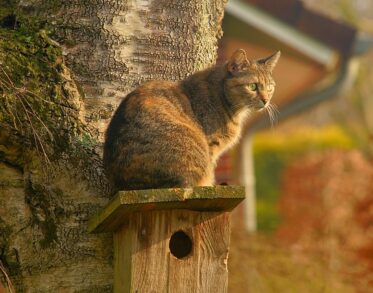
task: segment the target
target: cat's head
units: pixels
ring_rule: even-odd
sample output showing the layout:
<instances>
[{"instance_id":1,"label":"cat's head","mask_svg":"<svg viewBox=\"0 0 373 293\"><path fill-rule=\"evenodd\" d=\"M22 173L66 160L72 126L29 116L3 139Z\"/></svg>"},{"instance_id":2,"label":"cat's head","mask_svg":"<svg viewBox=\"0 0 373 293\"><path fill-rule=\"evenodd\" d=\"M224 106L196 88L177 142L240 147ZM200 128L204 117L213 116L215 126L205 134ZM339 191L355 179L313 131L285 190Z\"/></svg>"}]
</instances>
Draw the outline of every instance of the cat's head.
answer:
<instances>
[{"instance_id":1,"label":"cat's head","mask_svg":"<svg viewBox=\"0 0 373 293\"><path fill-rule=\"evenodd\" d=\"M272 77L272 72L280 56L280 51L272 55L262 59L256 60L248 60L245 51L239 48L228 61L226 65L226 69L229 73L224 86L225 94L235 110L248 109L256 111L264 109L270 105L270 101L273 95L275 87L275 83Z\"/></svg>"}]
</instances>

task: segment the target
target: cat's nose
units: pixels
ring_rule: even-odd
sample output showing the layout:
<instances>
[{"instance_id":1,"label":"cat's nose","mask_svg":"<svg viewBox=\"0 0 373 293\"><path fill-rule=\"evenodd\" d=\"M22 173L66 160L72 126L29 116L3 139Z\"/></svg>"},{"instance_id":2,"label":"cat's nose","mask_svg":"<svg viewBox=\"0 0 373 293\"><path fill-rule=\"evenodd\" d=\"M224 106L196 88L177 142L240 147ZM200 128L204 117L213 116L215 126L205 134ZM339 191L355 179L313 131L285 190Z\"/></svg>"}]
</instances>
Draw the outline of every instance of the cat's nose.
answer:
<instances>
[{"instance_id":1,"label":"cat's nose","mask_svg":"<svg viewBox=\"0 0 373 293\"><path fill-rule=\"evenodd\" d=\"M261 107L265 107L268 103L269 99L265 96L263 95L261 95L259 96L260 100L259 99L260 105Z\"/></svg>"}]
</instances>

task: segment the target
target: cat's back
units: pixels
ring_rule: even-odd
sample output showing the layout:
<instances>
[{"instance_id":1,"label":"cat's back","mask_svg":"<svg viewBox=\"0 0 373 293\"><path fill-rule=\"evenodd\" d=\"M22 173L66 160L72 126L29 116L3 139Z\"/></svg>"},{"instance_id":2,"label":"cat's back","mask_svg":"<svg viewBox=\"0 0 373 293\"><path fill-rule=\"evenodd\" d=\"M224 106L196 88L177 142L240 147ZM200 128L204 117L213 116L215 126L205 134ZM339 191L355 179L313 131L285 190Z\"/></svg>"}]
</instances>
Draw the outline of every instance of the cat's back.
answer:
<instances>
[{"instance_id":1,"label":"cat's back","mask_svg":"<svg viewBox=\"0 0 373 293\"><path fill-rule=\"evenodd\" d=\"M139 115L151 114L153 112L159 114L170 114L180 112L179 114L185 114L189 116L194 115L188 98L178 83L170 81L154 80L152 81L146 82L140 86L135 90L125 97L114 115L114 120L119 114L119 116L123 115L129 119Z\"/></svg>"},{"instance_id":2,"label":"cat's back","mask_svg":"<svg viewBox=\"0 0 373 293\"><path fill-rule=\"evenodd\" d=\"M107 130L104 148L104 162L105 168L118 188L131 189L157 187L193 185L195 181L190 176L185 178L185 170L193 168L199 170L197 174L205 173L204 167L208 162L208 145L205 134L194 115L189 99L179 84L171 81L152 81L143 84L124 98L114 115ZM137 177L133 174L142 174L142 178L149 176L153 181L139 183ZM183 170L183 174L179 173Z\"/></svg>"},{"instance_id":3,"label":"cat's back","mask_svg":"<svg viewBox=\"0 0 373 293\"><path fill-rule=\"evenodd\" d=\"M113 143L117 142L121 140L135 138L143 134L150 135L149 131L155 128L160 132L160 127L166 127L165 130L171 125L177 122L177 119L188 118L192 115L192 110L187 98L176 82L169 81L153 80L144 83L130 93L124 98L115 112L109 125L106 132L105 148L113 149Z\"/></svg>"}]
</instances>

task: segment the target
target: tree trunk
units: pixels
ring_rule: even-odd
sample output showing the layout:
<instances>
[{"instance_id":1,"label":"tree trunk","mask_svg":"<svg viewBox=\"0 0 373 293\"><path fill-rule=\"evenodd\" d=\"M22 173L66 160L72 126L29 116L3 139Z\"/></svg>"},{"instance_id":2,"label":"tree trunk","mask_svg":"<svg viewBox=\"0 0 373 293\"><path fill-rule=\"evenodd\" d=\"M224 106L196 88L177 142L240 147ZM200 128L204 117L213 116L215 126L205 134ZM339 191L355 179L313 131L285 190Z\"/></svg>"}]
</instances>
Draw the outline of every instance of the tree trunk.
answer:
<instances>
[{"instance_id":1,"label":"tree trunk","mask_svg":"<svg viewBox=\"0 0 373 293\"><path fill-rule=\"evenodd\" d=\"M143 81L151 79L180 79L215 62L218 37L222 36L221 23L225 1L192 0L128 1L101 0L91 1L76 0L56 1L39 0L19 2L0 0L0 16L3 26L0 30L0 259L18 292L111 292L113 279L112 260L112 235L91 235L87 233L87 219L108 201L112 191L105 178L101 163L102 135L113 111L121 98Z\"/></svg>"}]
</instances>

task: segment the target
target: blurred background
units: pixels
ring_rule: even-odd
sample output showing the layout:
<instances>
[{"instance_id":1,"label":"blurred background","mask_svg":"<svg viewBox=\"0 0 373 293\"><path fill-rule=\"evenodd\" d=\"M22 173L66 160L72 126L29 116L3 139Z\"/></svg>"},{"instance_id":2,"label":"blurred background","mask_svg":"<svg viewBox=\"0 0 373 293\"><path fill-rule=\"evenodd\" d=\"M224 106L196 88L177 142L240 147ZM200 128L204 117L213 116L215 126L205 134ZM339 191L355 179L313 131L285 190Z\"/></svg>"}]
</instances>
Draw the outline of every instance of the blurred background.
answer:
<instances>
[{"instance_id":1,"label":"blurred background","mask_svg":"<svg viewBox=\"0 0 373 293\"><path fill-rule=\"evenodd\" d=\"M373 0L325 0L321 1L303 0L230 0L227 5L223 24L224 36L220 43L219 58L224 61L238 48L245 48L249 59L261 58L281 49L282 56L274 72L274 77L277 84L273 102L277 107L275 122L271 122L267 112L254 117L247 124L240 146L220 160L216 173L218 183L243 184L246 188L247 198L233 215L230 261L230 273L229 292L373 292L373 96Z\"/></svg>"}]
</instances>

